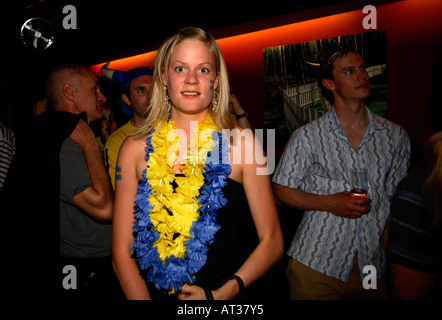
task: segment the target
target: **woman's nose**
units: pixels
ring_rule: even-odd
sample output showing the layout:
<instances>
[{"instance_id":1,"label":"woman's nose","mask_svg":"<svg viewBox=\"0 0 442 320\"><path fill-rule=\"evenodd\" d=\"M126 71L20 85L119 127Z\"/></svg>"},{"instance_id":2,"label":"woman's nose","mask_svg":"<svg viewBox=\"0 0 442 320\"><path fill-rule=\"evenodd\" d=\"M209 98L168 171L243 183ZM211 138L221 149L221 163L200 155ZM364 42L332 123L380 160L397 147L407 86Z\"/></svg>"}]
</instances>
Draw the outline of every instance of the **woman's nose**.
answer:
<instances>
[{"instance_id":1,"label":"woman's nose","mask_svg":"<svg viewBox=\"0 0 442 320\"><path fill-rule=\"evenodd\" d=\"M198 83L198 79L196 73L196 71L189 71L187 74L187 76L185 80L186 80L186 83L190 84L194 84Z\"/></svg>"}]
</instances>

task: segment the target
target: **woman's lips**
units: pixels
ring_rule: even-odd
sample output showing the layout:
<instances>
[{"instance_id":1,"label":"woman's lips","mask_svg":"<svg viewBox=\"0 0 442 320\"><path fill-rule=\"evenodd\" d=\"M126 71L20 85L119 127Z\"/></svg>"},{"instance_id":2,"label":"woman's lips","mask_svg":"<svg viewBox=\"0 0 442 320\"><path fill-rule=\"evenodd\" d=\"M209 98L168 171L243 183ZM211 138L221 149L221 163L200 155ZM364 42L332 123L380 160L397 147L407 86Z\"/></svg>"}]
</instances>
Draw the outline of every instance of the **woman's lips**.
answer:
<instances>
[{"instance_id":1,"label":"woman's lips","mask_svg":"<svg viewBox=\"0 0 442 320\"><path fill-rule=\"evenodd\" d=\"M193 91L183 91L181 94L187 98L191 98L190 99L198 97L200 94L199 92Z\"/></svg>"}]
</instances>

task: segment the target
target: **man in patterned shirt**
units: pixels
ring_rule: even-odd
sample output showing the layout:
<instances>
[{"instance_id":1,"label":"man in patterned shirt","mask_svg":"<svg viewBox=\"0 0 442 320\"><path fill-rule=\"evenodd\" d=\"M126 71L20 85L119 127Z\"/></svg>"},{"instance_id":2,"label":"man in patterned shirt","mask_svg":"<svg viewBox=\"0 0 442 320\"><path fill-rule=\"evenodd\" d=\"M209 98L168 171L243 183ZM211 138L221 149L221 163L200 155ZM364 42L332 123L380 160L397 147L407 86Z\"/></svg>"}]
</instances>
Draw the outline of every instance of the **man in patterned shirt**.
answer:
<instances>
[{"instance_id":1,"label":"man in patterned shirt","mask_svg":"<svg viewBox=\"0 0 442 320\"><path fill-rule=\"evenodd\" d=\"M386 268L384 248L381 242L390 215L390 200L396 187L407 173L410 151L408 135L401 127L372 113L363 103L370 93L369 77L362 57L349 46L341 43L332 43L320 51L319 82L323 87L324 94L329 94L333 101L333 108L322 117L296 130L291 136L273 177L275 198L280 205L294 207L305 212L288 251L289 263L287 274L290 285L291 299L314 299L385 298L386 292L383 280L375 278L374 290L364 290L363 280L366 275L363 266L371 266L378 278L382 278ZM351 195L350 173L351 168L368 168L368 198L356 198Z\"/></svg>"}]
</instances>

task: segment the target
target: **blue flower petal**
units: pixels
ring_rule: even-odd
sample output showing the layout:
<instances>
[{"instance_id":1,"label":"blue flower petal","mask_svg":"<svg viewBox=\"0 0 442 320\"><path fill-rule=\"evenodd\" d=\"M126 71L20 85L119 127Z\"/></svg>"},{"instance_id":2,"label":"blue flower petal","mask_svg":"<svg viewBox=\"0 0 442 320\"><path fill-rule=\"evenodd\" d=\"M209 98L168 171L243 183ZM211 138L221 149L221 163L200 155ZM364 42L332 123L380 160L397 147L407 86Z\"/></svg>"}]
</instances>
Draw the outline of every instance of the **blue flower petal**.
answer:
<instances>
[{"instance_id":1,"label":"blue flower petal","mask_svg":"<svg viewBox=\"0 0 442 320\"><path fill-rule=\"evenodd\" d=\"M198 202L201 206L199 210L200 214L199 219L193 223L190 232L192 238L184 243L186 250L184 258L180 260L174 256L168 257L162 262L154 242L159 238L159 234L154 229L149 214L152 207L149 201L151 187L146 177L146 170L143 171L143 176L138 186L137 194L135 198L134 209L136 220L133 229L136 235L132 249L138 259L139 268L146 272L146 279L154 284L157 289L180 290L183 284L195 282L193 275L203 267L207 260L208 247L213 241L220 227L216 220L217 210L226 204L222 189L226 184L226 180L231 170L228 157L229 147L228 143L222 134L214 131L212 138L217 145L208 153L204 176L206 183L201 187ZM151 135L146 140L146 153L145 160L148 161L150 154L154 151L151 142Z\"/></svg>"}]
</instances>

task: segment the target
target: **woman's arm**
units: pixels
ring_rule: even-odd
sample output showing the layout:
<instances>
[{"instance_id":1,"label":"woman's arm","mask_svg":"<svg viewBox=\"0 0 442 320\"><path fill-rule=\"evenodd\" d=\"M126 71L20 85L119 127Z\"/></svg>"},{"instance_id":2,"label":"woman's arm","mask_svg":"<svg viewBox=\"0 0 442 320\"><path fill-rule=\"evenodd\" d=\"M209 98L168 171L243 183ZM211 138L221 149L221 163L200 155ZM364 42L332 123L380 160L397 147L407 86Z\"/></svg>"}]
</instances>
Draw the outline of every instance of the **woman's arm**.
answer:
<instances>
[{"instance_id":1,"label":"woman's arm","mask_svg":"<svg viewBox=\"0 0 442 320\"><path fill-rule=\"evenodd\" d=\"M243 130L246 137L239 146L241 149L241 164L232 164L232 173L235 174L234 170L241 170L242 182L259 239L259 244L240 268L235 274L241 277L246 287L253 283L267 272L282 256L284 248L282 234L271 186L269 175L262 175L263 169L267 167L267 162L263 163L258 163L258 159L263 159L264 153L261 145L259 141L250 130ZM235 280L231 280L213 293L215 299L232 298L238 293L238 286ZM247 158L249 154L254 154L252 163L248 163ZM254 143L244 143L249 141L248 134L252 135Z\"/></svg>"},{"instance_id":2,"label":"woman's arm","mask_svg":"<svg viewBox=\"0 0 442 320\"><path fill-rule=\"evenodd\" d=\"M276 208L271 187L269 175L261 175L257 174L259 168L263 169L267 167L267 163L258 164L256 160L257 156L262 158L263 152L261 145L257 139L250 130L245 130L242 134L242 141L235 146L232 146L232 153L241 152L241 163L232 162L233 155L231 156L232 170L230 178L242 183L245 191L252 216L257 232L259 240L259 244L235 274L239 276L243 281L246 288L262 276L280 259L283 253L283 239ZM234 279L228 281L221 287L213 292L214 299L233 299L239 292L239 286L236 280ZM180 299L205 299L204 291L200 287L194 286L187 286L181 291ZM245 155L254 154L252 162ZM255 143L250 143L250 139L249 134L253 136L252 138Z\"/></svg>"},{"instance_id":3,"label":"woman's arm","mask_svg":"<svg viewBox=\"0 0 442 320\"><path fill-rule=\"evenodd\" d=\"M134 242L134 237L132 228L135 221L133 207L139 179L143 163L145 166L144 155L145 142L142 140L136 140L129 136L123 143L120 149L117 162L117 166L121 168L121 179L116 180L116 185L114 205L113 230L112 243L112 255L113 267L125 295L127 299L135 300L142 299L151 299L144 280L141 275L131 250Z\"/></svg>"}]
</instances>

